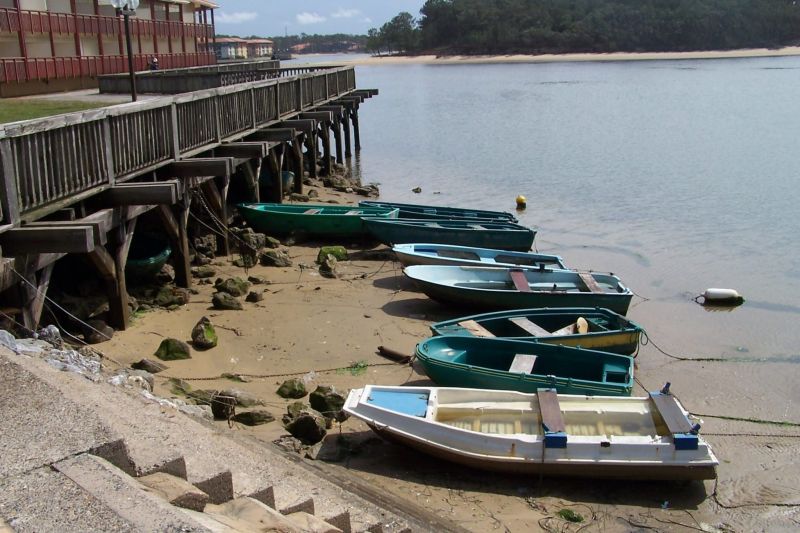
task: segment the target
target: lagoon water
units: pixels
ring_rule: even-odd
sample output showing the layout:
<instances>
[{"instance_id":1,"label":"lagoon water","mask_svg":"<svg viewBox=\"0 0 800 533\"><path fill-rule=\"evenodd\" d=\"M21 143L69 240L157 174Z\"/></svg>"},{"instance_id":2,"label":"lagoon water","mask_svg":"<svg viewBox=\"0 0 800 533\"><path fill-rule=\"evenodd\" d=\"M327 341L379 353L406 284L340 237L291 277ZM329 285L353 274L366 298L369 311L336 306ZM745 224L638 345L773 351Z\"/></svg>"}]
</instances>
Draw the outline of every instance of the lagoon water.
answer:
<instances>
[{"instance_id":1,"label":"lagoon water","mask_svg":"<svg viewBox=\"0 0 800 533\"><path fill-rule=\"evenodd\" d=\"M357 66L358 87L380 89L380 95L364 103L360 114L363 151L352 164L365 182L378 182L383 200L513 210L517 194L528 198L527 210L518 215L523 224L537 228L536 249L562 255L570 266L617 273L639 296L629 315L643 325L661 349L681 356L703 356L800 362L800 216L800 119L800 57L773 58L512 64L414 65ZM744 306L728 312L711 312L691 300L708 287L735 288L748 299Z\"/></svg>"}]
</instances>

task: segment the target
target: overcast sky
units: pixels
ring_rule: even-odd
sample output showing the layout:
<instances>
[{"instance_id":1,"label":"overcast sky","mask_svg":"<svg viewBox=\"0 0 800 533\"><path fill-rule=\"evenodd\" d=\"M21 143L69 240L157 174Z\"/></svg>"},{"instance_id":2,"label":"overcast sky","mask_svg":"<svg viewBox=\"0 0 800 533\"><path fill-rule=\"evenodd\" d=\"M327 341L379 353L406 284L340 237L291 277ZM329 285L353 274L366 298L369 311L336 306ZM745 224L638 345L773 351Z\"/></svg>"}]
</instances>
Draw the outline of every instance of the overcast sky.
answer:
<instances>
[{"instance_id":1,"label":"overcast sky","mask_svg":"<svg viewBox=\"0 0 800 533\"><path fill-rule=\"evenodd\" d=\"M272 36L283 35L285 31L289 34L331 34L335 33L364 34L371 28L380 26L402 11L406 11L416 18L425 0L218 0L219 8L215 11L216 33L244 36L251 35Z\"/></svg>"}]
</instances>

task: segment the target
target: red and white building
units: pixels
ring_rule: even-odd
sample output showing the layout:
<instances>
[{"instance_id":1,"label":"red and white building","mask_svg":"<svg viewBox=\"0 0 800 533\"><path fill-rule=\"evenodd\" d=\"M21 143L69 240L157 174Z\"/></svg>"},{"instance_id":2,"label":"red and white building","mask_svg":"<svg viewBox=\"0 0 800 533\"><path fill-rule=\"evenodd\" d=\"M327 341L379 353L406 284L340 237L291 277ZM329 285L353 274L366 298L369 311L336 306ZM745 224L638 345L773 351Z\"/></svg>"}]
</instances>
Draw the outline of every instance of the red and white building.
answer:
<instances>
[{"instance_id":1,"label":"red and white building","mask_svg":"<svg viewBox=\"0 0 800 533\"><path fill-rule=\"evenodd\" d=\"M0 0L0 97L94 87L98 75L128 72L123 18L117 15L109 0ZM160 69L198 66L216 63L213 45L215 4L207 0L141 0L135 16L130 18L134 63L136 70L147 70L150 59L157 58Z\"/></svg>"}]
</instances>

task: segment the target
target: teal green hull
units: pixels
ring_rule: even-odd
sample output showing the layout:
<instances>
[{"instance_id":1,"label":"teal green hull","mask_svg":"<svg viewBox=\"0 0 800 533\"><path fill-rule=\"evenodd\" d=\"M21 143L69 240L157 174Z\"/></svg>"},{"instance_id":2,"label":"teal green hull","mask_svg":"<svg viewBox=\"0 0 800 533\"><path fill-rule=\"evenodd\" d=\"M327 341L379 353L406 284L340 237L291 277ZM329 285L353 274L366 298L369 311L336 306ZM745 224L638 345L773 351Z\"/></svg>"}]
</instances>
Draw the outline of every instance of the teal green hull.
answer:
<instances>
[{"instance_id":1,"label":"teal green hull","mask_svg":"<svg viewBox=\"0 0 800 533\"><path fill-rule=\"evenodd\" d=\"M237 208L249 225L256 231L270 235L283 236L296 233L312 236L365 237L368 233L362 217L396 218L398 210L368 207L342 206L326 204L240 204Z\"/></svg>"},{"instance_id":2,"label":"teal green hull","mask_svg":"<svg viewBox=\"0 0 800 533\"><path fill-rule=\"evenodd\" d=\"M431 380L438 385L467 388L510 390L521 392L534 392L542 388L556 388L560 394L618 396L630 396L633 386L633 359L628 356L590 350L504 339L482 339L454 336L442 336L425 340L418 344L416 351L417 360ZM508 371L516 354L529 354L538 356L531 373L517 373Z\"/></svg>"},{"instance_id":3,"label":"teal green hull","mask_svg":"<svg viewBox=\"0 0 800 533\"><path fill-rule=\"evenodd\" d=\"M509 222L499 221L427 220L417 220L403 219L393 220L371 219L365 221L368 229L378 240L388 245L411 243L431 243L528 252L531 248L536 232L528 228Z\"/></svg>"}]
</instances>

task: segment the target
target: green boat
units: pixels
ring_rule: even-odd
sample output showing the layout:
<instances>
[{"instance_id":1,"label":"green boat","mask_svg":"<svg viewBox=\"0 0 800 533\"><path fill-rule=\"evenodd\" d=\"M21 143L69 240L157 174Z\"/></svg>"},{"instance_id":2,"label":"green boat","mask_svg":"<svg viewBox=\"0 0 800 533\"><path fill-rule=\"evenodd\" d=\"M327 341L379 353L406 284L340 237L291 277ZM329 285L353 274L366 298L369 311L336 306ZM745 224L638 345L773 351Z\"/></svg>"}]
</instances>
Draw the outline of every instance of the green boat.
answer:
<instances>
[{"instance_id":1,"label":"green boat","mask_svg":"<svg viewBox=\"0 0 800 533\"><path fill-rule=\"evenodd\" d=\"M508 338L583 348L623 354L633 354L638 347L643 329L636 323L608 309L596 308L568 308L549 308L517 309L466 316L433 324L430 327L434 335L458 335L471 337Z\"/></svg>"},{"instance_id":2,"label":"green boat","mask_svg":"<svg viewBox=\"0 0 800 533\"><path fill-rule=\"evenodd\" d=\"M513 214L506 212L450 207L435 206L429 205L387 202L367 200L358 202L360 206L365 206L391 208L397 208L399 212L398 218L403 219L465 219L491 221L506 221L516 223L517 219Z\"/></svg>"},{"instance_id":3,"label":"green boat","mask_svg":"<svg viewBox=\"0 0 800 533\"><path fill-rule=\"evenodd\" d=\"M362 237L369 235L363 221L370 218L396 218L398 213L397 209L333 205L327 204L303 204L251 203L238 205L237 208L249 225L257 231L270 235L284 236L294 233L300 233L313 236Z\"/></svg>"},{"instance_id":4,"label":"green boat","mask_svg":"<svg viewBox=\"0 0 800 533\"><path fill-rule=\"evenodd\" d=\"M389 245L412 243L431 243L527 252L531 249L536 232L524 226L504 221L488 221L404 219L390 220L374 218L364 220L368 229L380 242Z\"/></svg>"},{"instance_id":5,"label":"green boat","mask_svg":"<svg viewBox=\"0 0 800 533\"><path fill-rule=\"evenodd\" d=\"M125 268L126 278L131 281L145 281L155 277L161 270L167 262L171 254L171 249L165 237L150 233L137 234L133 239L129 250Z\"/></svg>"},{"instance_id":6,"label":"green boat","mask_svg":"<svg viewBox=\"0 0 800 533\"><path fill-rule=\"evenodd\" d=\"M427 339L419 343L416 348L416 357L430 379L441 386L534 392L542 388L554 388L562 394L629 396L633 388L633 357L605 352L511 339L496 339L446 335Z\"/></svg>"}]
</instances>

